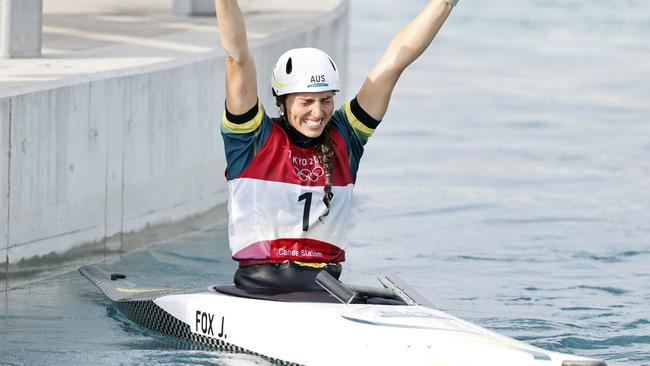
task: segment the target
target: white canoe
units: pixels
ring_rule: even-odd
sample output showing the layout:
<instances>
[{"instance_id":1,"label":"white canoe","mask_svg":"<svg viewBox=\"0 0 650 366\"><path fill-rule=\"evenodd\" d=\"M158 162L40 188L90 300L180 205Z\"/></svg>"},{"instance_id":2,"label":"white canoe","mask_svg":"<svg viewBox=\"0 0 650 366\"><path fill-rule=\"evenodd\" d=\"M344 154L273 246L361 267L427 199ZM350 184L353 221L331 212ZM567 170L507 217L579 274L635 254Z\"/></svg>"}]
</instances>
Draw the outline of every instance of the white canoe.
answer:
<instances>
[{"instance_id":1,"label":"white canoe","mask_svg":"<svg viewBox=\"0 0 650 366\"><path fill-rule=\"evenodd\" d=\"M357 303L343 304L325 291L307 292L245 291L230 284L187 291L138 288L127 282L123 275L109 274L92 265L80 268L81 273L99 288L128 319L144 327L173 336L190 340L217 349L255 354L281 365L407 365L484 366L488 365L509 366L604 366L605 362L541 349L482 328L438 310L423 305L407 305L400 301L377 299L381 303L403 303L399 305Z\"/></svg>"}]
</instances>

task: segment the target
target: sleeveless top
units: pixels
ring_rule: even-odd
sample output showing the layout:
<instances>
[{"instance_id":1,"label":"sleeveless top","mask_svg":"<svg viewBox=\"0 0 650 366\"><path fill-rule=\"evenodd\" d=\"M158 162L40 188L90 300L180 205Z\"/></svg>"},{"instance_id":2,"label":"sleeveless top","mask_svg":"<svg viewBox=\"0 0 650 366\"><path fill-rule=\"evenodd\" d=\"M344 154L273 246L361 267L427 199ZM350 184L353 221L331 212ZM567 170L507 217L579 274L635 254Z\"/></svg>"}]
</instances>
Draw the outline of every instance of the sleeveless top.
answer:
<instances>
[{"instance_id":1,"label":"sleeveless top","mask_svg":"<svg viewBox=\"0 0 650 366\"><path fill-rule=\"evenodd\" d=\"M242 265L283 262L288 260L306 263L336 263L344 261L347 244L346 233L352 199L352 193L360 160L366 143L379 122L373 120L353 101L346 102L339 110L334 112L329 122L330 136L335 154L331 179L333 197L331 201L329 215L322 217L327 208L323 202L325 175L315 149L301 147L293 144L283 126L271 119L265 112L261 104L242 116L234 116L224 112L221 128L227 160L226 177L228 181L229 242L233 258Z\"/></svg>"}]
</instances>

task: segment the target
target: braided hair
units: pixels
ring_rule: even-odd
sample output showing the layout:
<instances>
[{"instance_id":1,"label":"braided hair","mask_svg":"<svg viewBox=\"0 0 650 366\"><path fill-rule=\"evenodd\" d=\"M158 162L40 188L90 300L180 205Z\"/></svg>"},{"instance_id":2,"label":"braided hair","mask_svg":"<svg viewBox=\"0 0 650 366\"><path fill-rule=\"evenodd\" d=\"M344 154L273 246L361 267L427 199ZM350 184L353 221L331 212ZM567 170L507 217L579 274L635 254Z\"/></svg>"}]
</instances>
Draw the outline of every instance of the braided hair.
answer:
<instances>
[{"instance_id":1,"label":"braided hair","mask_svg":"<svg viewBox=\"0 0 650 366\"><path fill-rule=\"evenodd\" d=\"M324 217L328 216L333 196L331 179L334 168L335 153L330 135L331 124L328 123L320 136L316 138L316 142L314 146L320 163L323 168L325 176L325 180L323 202L325 204L326 208L325 212L318 218L322 223ZM286 95L281 96L276 96L276 105L283 108L279 111L281 112L281 118L288 128L292 128L289 123L287 117Z\"/></svg>"},{"instance_id":2,"label":"braided hair","mask_svg":"<svg viewBox=\"0 0 650 366\"><path fill-rule=\"evenodd\" d=\"M323 201L326 207L326 211L318 218L323 223L323 218L329 214L330 204L333 197L331 178L334 166L333 166L335 155L331 138L329 132L330 128L330 124L328 124L322 133L318 143L315 148L318 153L318 157L325 173L325 181Z\"/></svg>"}]
</instances>

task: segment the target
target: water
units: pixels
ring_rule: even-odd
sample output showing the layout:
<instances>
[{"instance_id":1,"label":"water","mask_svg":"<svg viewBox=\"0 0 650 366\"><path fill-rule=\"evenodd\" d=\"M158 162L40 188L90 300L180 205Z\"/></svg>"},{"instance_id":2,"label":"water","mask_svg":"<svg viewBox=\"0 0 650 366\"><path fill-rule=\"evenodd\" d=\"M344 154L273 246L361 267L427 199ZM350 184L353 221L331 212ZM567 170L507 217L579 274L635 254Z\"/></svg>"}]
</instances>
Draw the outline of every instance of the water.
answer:
<instances>
[{"instance_id":1,"label":"water","mask_svg":"<svg viewBox=\"0 0 650 366\"><path fill-rule=\"evenodd\" d=\"M431 49L402 76L386 118L368 146L359 173L344 280L373 285L375 275L386 272L399 274L441 309L504 334L549 349L606 359L609 365L650 365L650 271L650 89L650 2L640 0L562 1L522 0L515 2L463 0ZM176 364L263 365L267 362L250 356L213 352L138 328L122 318L99 292L75 271L0 296L0 364ZM109 265L130 274L135 283L185 288L229 280L235 266L228 258L224 227L215 227L130 255ZM352 0L349 94L353 94L392 36L426 2L422 1Z\"/></svg>"}]
</instances>

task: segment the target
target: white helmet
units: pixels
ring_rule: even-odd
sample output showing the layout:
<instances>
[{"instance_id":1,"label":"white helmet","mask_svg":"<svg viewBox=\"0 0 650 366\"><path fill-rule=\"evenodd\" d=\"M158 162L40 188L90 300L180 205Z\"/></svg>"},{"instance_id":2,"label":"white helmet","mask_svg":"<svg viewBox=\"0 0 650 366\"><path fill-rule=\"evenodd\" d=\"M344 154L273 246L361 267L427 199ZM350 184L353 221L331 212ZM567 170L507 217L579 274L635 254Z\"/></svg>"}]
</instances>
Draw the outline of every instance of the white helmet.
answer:
<instances>
[{"instance_id":1,"label":"white helmet","mask_svg":"<svg viewBox=\"0 0 650 366\"><path fill-rule=\"evenodd\" d=\"M324 52L315 48L296 48L288 51L281 55L273 68L272 79L272 88L275 95L280 96L291 93L306 92L340 91L340 84L338 70L332 59Z\"/></svg>"}]
</instances>

